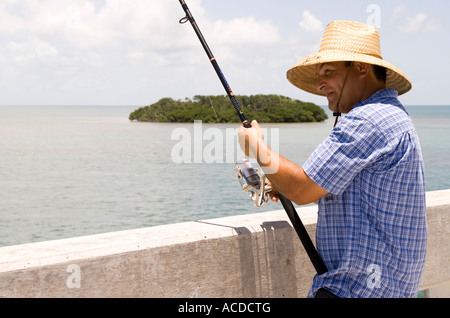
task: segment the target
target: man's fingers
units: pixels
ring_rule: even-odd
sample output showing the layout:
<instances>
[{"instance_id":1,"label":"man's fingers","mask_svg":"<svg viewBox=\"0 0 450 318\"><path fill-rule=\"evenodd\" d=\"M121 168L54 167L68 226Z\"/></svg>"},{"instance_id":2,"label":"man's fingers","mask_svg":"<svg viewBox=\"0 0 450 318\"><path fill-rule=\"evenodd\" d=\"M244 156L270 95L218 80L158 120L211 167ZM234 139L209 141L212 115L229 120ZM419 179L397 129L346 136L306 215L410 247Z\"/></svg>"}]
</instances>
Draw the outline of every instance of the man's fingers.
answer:
<instances>
[{"instance_id":1,"label":"man's fingers","mask_svg":"<svg viewBox=\"0 0 450 318\"><path fill-rule=\"evenodd\" d=\"M270 199L275 202L278 202L279 198L278 196L278 192L276 190L272 189L272 191L268 193Z\"/></svg>"}]
</instances>

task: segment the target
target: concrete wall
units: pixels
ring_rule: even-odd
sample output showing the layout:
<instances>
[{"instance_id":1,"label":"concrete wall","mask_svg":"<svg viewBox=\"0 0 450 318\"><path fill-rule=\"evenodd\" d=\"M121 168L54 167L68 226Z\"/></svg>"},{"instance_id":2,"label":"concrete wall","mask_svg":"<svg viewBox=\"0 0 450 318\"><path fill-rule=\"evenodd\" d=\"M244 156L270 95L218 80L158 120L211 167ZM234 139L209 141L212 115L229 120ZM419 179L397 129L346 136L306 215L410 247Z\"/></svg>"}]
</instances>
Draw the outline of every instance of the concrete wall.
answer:
<instances>
[{"instance_id":1,"label":"concrete wall","mask_svg":"<svg viewBox=\"0 0 450 318\"><path fill-rule=\"evenodd\" d=\"M51 241L4 247L0 248L0 297L305 297L310 287L314 270L295 232L292 228L284 210L160 226ZM422 282L422 289L444 285L450 281L450 246L448 242L450 231L450 190L427 193L429 235L426 270ZM316 206L297 209L311 237L315 237Z\"/></svg>"}]
</instances>

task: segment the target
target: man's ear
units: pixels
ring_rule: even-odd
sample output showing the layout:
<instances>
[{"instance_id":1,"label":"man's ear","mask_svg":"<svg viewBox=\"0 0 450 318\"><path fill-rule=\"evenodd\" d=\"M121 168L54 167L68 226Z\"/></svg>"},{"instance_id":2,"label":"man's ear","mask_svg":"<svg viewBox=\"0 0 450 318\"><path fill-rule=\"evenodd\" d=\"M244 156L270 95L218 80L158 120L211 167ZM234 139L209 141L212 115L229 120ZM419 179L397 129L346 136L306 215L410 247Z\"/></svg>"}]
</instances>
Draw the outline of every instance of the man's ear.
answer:
<instances>
[{"instance_id":1,"label":"man's ear","mask_svg":"<svg viewBox=\"0 0 450 318\"><path fill-rule=\"evenodd\" d=\"M356 62L355 65L356 65L356 69L358 72L360 77L363 78L367 77L370 72L371 66L371 65L366 63L360 62Z\"/></svg>"}]
</instances>

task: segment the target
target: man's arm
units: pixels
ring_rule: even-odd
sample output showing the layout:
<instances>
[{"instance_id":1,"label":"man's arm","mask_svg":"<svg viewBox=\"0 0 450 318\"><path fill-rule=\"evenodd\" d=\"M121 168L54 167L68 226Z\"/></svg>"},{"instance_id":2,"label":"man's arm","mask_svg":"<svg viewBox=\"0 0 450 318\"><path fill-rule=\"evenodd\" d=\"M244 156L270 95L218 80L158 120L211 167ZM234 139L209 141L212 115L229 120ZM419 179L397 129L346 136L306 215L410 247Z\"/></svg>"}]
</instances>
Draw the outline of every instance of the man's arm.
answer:
<instances>
[{"instance_id":1,"label":"man's arm","mask_svg":"<svg viewBox=\"0 0 450 318\"><path fill-rule=\"evenodd\" d=\"M316 184L305 172L303 168L283 157L269 147L264 141L262 131L256 121L252 121L252 128L247 128L241 127L238 133L240 146L246 155L253 158L256 158L259 164L275 189L289 199L300 205L308 204L316 201L328 193L328 192Z\"/></svg>"}]
</instances>

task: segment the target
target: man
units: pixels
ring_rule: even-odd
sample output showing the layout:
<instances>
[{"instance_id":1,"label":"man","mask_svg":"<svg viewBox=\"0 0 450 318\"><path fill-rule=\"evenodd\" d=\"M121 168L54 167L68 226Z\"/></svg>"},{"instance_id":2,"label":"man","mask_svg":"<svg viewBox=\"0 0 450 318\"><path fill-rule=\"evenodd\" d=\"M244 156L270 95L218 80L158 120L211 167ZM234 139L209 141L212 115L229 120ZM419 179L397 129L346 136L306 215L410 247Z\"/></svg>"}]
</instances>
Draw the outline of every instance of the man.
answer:
<instances>
[{"instance_id":1,"label":"man","mask_svg":"<svg viewBox=\"0 0 450 318\"><path fill-rule=\"evenodd\" d=\"M345 113L326 140L321 143L301 167L281 156L267 146L258 123L253 120L251 129L241 128L238 134L241 147L249 157L256 157L275 190L300 205L318 201L319 209L316 238L317 248L328 269L325 274L315 276L308 297L416 297L424 268L426 244L426 213L423 162L419 141L411 120L396 96L411 90L411 83L400 70L382 59L378 32L375 28L361 23L348 21L334 21L327 26L318 53L303 59L287 72L287 78L294 85L310 93L326 96L330 109L337 115ZM277 200L275 191L271 196L273 200Z\"/></svg>"}]
</instances>

